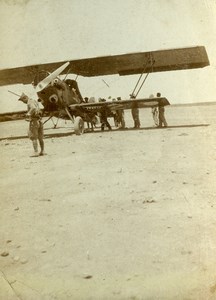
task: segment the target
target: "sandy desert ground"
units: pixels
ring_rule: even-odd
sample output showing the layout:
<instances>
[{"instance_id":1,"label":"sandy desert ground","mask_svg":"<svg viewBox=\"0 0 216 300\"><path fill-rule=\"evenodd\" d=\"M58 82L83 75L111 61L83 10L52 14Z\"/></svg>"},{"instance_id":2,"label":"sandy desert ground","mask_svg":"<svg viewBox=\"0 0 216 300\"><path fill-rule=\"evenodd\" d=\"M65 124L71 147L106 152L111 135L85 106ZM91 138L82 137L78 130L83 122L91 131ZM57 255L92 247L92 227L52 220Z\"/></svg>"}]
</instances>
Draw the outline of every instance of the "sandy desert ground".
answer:
<instances>
[{"instance_id":1,"label":"sandy desert ground","mask_svg":"<svg viewBox=\"0 0 216 300\"><path fill-rule=\"evenodd\" d=\"M212 300L216 298L216 105L181 107L170 106L166 111L167 120L170 127L165 129L154 128L150 110L140 110L140 117L142 126L141 130L133 130L130 112L126 112L126 120L127 130L98 131L78 136L71 134L70 124L61 121L57 130L48 129L52 124L47 122L45 143L47 156L35 158L28 157L32 153L31 142L25 137L28 124L24 121L15 121L0 123L1 178L0 227L0 299L44 300L89 299L172 300ZM21 137L17 139L3 139L7 137Z\"/></svg>"}]
</instances>

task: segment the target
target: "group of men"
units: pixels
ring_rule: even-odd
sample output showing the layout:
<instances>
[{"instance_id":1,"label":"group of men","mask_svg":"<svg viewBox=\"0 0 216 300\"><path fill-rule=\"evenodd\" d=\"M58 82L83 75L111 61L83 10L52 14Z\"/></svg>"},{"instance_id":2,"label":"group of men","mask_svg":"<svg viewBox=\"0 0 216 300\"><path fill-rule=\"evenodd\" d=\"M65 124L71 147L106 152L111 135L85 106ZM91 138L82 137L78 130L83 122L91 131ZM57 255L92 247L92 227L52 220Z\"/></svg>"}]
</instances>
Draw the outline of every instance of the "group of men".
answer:
<instances>
[{"instance_id":1,"label":"group of men","mask_svg":"<svg viewBox=\"0 0 216 300\"><path fill-rule=\"evenodd\" d=\"M111 126L108 120L108 116L109 117L113 114L115 125L119 127L119 129L125 129L124 111L123 109L119 109L112 113L108 107L104 106L102 106L100 111L99 113L101 125L101 130L104 131L104 130L107 126L108 130L112 130ZM159 101L158 107L152 107L152 112L154 121L156 126L160 128L169 126L167 124L167 122L165 116L165 110L164 106L160 104L160 102ZM135 100L132 106L131 111L131 112L134 123L134 128L136 129L140 128L139 109ZM98 102L106 102L106 99L102 98L99 98ZM90 102L87 96L84 99L85 103L86 103ZM131 99L135 99L136 97L132 94L131 93L130 98ZM158 92L156 97L160 98L162 94ZM120 101L122 97L117 97L117 100ZM154 95L150 95L150 98L154 98ZM113 97L112 101L117 101ZM110 100L111 98L112 97L107 98Z\"/></svg>"},{"instance_id":2,"label":"group of men","mask_svg":"<svg viewBox=\"0 0 216 300\"><path fill-rule=\"evenodd\" d=\"M26 120L29 121L29 127L28 134L33 146L34 151L32 157L42 156L45 155L44 149L43 132L42 114L38 101L32 99L23 93L18 100L23 102L23 103L27 104L27 109ZM152 108L152 112L155 122L158 127L167 127L167 124L164 113L165 111L164 107L159 102L158 108L156 107ZM109 130L113 130L112 129L108 121L108 116L109 118L111 112L107 106L102 106L100 113L101 129L103 132L106 126ZM131 111L134 122L134 128L140 128L139 109L135 101ZM125 128L124 113L124 109L119 109L115 112L116 116L116 120L118 121L119 128ZM161 97L161 93L157 93L157 97ZM40 151L38 151L38 142L39 140ZM130 99L136 99L132 94ZM89 99L85 98L85 102L88 102ZM120 96L116 100L121 100ZM102 101L106 101L105 99Z\"/></svg>"},{"instance_id":3,"label":"group of men","mask_svg":"<svg viewBox=\"0 0 216 300\"><path fill-rule=\"evenodd\" d=\"M165 116L165 110L164 106L160 104L160 102L159 101L158 107L153 107L152 110L153 118L156 125L156 126L160 128L169 126L168 125ZM136 102L135 101L134 105L131 110L132 115L134 123L134 128L136 129L140 128L139 109L137 106ZM158 99L159 98L161 97L161 93L158 92L157 95ZM131 100L132 99L136 99L134 95L130 95ZM154 98L153 94L152 96L151 94L150 98Z\"/></svg>"},{"instance_id":4,"label":"group of men","mask_svg":"<svg viewBox=\"0 0 216 300\"><path fill-rule=\"evenodd\" d=\"M152 110L153 117L155 124L158 128L167 127L168 125L165 116L165 109L163 105L159 102L158 107L153 107ZM140 122L139 113L139 109L135 100L132 106L131 111L131 112L134 123L134 129L139 129L141 124ZM125 128L124 111L125 110L119 109L116 112L115 110L114 119L115 123L119 126L120 130ZM106 125L110 131L111 127L107 119L109 115L108 108L102 108L103 111L101 121L101 128L103 131ZM162 94L158 92L156 97L160 98ZM135 99L135 96L131 94L129 99ZM101 102L105 102L106 100L101 98ZM117 97L117 100L121 100L121 97ZM151 95L150 98L154 98L154 95ZM115 101L115 99L112 100Z\"/></svg>"}]
</instances>

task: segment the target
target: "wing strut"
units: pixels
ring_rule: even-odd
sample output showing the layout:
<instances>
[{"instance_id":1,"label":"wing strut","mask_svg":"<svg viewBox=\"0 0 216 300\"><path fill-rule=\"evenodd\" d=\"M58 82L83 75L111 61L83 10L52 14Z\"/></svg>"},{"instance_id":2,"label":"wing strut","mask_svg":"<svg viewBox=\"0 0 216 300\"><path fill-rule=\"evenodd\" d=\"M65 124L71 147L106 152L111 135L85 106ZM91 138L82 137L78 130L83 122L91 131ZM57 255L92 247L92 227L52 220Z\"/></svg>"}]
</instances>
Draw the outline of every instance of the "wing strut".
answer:
<instances>
[{"instance_id":1,"label":"wing strut","mask_svg":"<svg viewBox=\"0 0 216 300\"><path fill-rule=\"evenodd\" d=\"M58 120L59 122L59 118L58 116L56 124L53 120L53 115L51 115L48 119L43 122L43 125L46 123L51 119L52 122L54 126L53 128L55 128L53 129L57 128Z\"/></svg>"},{"instance_id":2,"label":"wing strut","mask_svg":"<svg viewBox=\"0 0 216 300\"><path fill-rule=\"evenodd\" d=\"M155 62L152 57L150 53L150 57L145 66L139 78L131 95L131 96L136 98L138 95L148 76L150 72L150 71L147 73L140 86L138 90L135 95L136 88L137 88L140 81L147 68L148 66L149 68L149 64L150 62L150 66L149 70L153 71L153 66Z\"/></svg>"}]
</instances>

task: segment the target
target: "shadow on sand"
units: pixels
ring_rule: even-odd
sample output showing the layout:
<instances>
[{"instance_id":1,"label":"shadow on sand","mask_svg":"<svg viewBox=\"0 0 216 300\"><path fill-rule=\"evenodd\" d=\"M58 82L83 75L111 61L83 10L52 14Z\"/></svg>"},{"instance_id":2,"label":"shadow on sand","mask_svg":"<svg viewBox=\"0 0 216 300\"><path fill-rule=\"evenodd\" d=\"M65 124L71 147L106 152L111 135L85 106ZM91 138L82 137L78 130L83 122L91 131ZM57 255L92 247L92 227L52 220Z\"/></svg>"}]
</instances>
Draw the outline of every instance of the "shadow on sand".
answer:
<instances>
[{"instance_id":1,"label":"shadow on sand","mask_svg":"<svg viewBox=\"0 0 216 300\"><path fill-rule=\"evenodd\" d=\"M118 129L115 128L111 131L112 133L117 132L136 131L155 130L167 130L179 128L188 128L205 127L211 125L209 124L193 124L191 125L181 125L169 126L165 128L151 127L144 127L137 129L132 128ZM72 131L70 132L65 132L47 133L47 131L44 135L44 138L57 138L69 136L76 134ZM23 135L21 136L13 136L0 138L0 141L5 140L11 140L24 139L29 137L27 135ZM85 134L103 134L110 131L106 129L102 132L98 126L94 131L88 130L90 131L85 131ZM48 130L50 129L46 129L46 131Z\"/></svg>"},{"instance_id":2,"label":"shadow on sand","mask_svg":"<svg viewBox=\"0 0 216 300\"><path fill-rule=\"evenodd\" d=\"M120 132L137 131L154 130L167 130L179 128L189 128L202 127L206 127L210 125L211 124L193 124L191 125L179 125L164 127L161 128L157 127L144 127L136 129L134 128L127 128L127 127L124 129L112 128L112 131L106 129L103 131L101 131L99 127L95 128L97 129L93 131L86 131L85 134L89 133L93 134L100 133L100 134L108 132Z\"/></svg>"}]
</instances>

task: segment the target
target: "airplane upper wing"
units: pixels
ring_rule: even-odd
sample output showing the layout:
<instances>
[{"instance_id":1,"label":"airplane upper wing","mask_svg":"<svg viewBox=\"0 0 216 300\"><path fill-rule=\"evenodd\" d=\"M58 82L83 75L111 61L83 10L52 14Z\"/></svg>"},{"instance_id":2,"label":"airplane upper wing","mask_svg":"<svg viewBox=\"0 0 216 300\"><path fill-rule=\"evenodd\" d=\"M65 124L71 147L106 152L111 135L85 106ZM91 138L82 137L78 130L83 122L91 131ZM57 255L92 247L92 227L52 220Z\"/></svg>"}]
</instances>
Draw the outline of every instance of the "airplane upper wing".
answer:
<instances>
[{"instance_id":1,"label":"airplane upper wing","mask_svg":"<svg viewBox=\"0 0 216 300\"><path fill-rule=\"evenodd\" d=\"M209 65L209 60L204 46L198 46L194 47L171 49L146 52L133 53L109 56L72 60L69 61L69 66L61 74L66 74L68 73L91 77L91 76L112 75L112 74L127 75L138 74L142 73L167 71L200 68L204 67ZM51 72L59 67L67 61L63 61L59 62L49 63L4 69L0 70L0 86L20 83L29 84L33 81L34 75L39 71L46 71Z\"/></svg>"},{"instance_id":2,"label":"airplane upper wing","mask_svg":"<svg viewBox=\"0 0 216 300\"><path fill-rule=\"evenodd\" d=\"M101 108L105 106L109 108L112 112L113 111L120 109L124 109L123 110L127 109L138 108L142 108L157 107L159 104L164 106L169 105L170 105L169 101L166 98L162 97L160 98L156 98L133 99L123 100L118 101L108 102L86 103L78 104L74 104L69 106L72 111L74 110L75 111L80 110L84 112L94 112L92 113L100 112Z\"/></svg>"}]
</instances>

